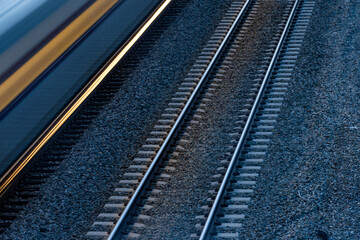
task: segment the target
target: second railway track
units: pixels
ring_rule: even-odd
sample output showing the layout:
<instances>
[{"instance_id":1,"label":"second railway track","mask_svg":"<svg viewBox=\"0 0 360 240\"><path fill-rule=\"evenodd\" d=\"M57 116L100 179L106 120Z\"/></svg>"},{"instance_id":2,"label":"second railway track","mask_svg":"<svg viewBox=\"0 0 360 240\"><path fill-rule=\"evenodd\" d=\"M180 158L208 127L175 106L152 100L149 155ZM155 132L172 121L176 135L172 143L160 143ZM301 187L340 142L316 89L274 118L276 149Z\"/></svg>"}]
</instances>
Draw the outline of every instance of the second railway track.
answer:
<instances>
[{"instance_id":1,"label":"second railway track","mask_svg":"<svg viewBox=\"0 0 360 240\"><path fill-rule=\"evenodd\" d=\"M306 27L313 2L293 1L260 1L234 1L197 60L165 111L124 176L117 185L113 194L88 233L86 237L115 239L126 238L181 238L185 236L204 239L214 236L221 238L238 238L244 213L237 213L247 208L245 202L249 201L253 189L241 189L232 191L234 204L226 203L229 209L220 210L220 204L224 203L224 196L229 200L228 191L229 183L256 184L252 179L257 176L260 168L257 164L265 153L277 114L280 110L282 96L285 92L297 53L284 54L288 51L299 51L301 44L295 29L290 34L296 38L293 43L287 41L289 29L299 22ZM224 137L224 131L229 131L230 126L238 132ZM226 150L223 146L226 141L237 147ZM239 160L247 163L242 167L244 173L233 169L240 169ZM233 76L236 71L244 76L240 81ZM235 211L235 214L224 214L219 211ZM228 109L230 104L238 104L236 109ZM300 9L305 15L304 19L299 18ZM224 182L215 179L225 175ZM210 192L210 198L206 200L206 192ZM212 234L214 222L218 226ZM219 224L217 218L219 213L222 218ZM222 161L216 161L223 156L227 157ZM280 77L278 81L274 82L274 76ZM299 32L304 35L304 26Z\"/></svg>"},{"instance_id":2,"label":"second railway track","mask_svg":"<svg viewBox=\"0 0 360 240\"><path fill-rule=\"evenodd\" d=\"M270 142L270 138L275 127L276 120L291 78L291 74L295 66L296 58L299 53L301 44L315 3L314 1L295 1L292 9L266 73L261 84L253 105L245 124L235 148L233 154L228 162L226 173L221 173L217 175L224 178L219 182L219 188L216 194L213 194L212 202L207 206L211 206L209 214L204 216L205 222L201 232L200 239L209 239L210 237L223 238L241 238L240 231L253 193L257 178L268 147Z\"/></svg>"}]
</instances>

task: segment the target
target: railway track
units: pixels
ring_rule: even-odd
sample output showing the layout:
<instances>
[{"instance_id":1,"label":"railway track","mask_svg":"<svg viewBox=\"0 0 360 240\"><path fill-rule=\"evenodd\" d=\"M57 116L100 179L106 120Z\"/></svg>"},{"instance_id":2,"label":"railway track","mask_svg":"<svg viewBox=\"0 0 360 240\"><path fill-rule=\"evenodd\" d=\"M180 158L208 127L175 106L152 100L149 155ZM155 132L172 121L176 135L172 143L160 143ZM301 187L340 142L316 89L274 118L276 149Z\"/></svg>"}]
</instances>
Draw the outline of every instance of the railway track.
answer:
<instances>
[{"instance_id":1,"label":"railway track","mask_svg":"<svg viewBox=\"0 0 360 240\"><path fill-rule=\"evenodd\" d=\"M295 66L295 62L300 50L300 47L306 31L315 2L313 1L295 1L287 22L258 92L253 106L242 131L234 152L229 163L225 174L220 174L223 178L220 186L207 217L199 239L208 239L213 236L220 238L240 238L239 230L242 226L246 212L256 183L256 179L259 175L266 151L269 146L271 132L275 127L276 120L289 83L291 80L291 74Z\"/></svg>"},{"instance_id":2,"label":"railway track","mask_svg":"<svg viewBox=\"0 0 360 240\"><path fill-rule=\"evenodd\" d=\"M192 237L206 239L211 237L226 238L238 238L243 219L256 183L254 179L258 176L281 105L282 100L291 79L291 75L311 13L314 2L297 0L291 1L248 1L234 1L183 83L175 94L165 111L131 165L118 184L109 200L86 236L90 238L107 238L112 239L129 238L180 237L173 235L166 235L161 231L176 232L172 225L171 218L161 216L161 205L172 200L176 203L176 194L171 192L171 187L183 181L185 185L194 186L191 176L186 180L176 174L180 170L178 161L185 161L187 148L191 149L196 143L191 141L197 138L190 135L202 135L194 130L199 125L206 125L207 117L207 105L220 100L216 99L217 93L226 80L228 69L234 66L233 61L243 61L249 64L252 60L239 58L238 50L250 51L254 45L243 48L246 39L259 30L259 26L269 29L263 30L270 38L257 38L258 42L267 42L258 52L248 55L260 63L256 68L256 78L252 76L250 87L240 99L241 105L236 121L232 124L235 132L230 133L232 146L224 155L228 157L212 167L215 171L204 189L208 189L210 196L201 210L205 214L196 216ZM275 9L279 10L272 23L266 26L257 24L270 20L263 17ZM181 174L196 174L186 168ZM181 208L182 204L177 202L173 208ZM206 167L200 166L198 171L206 171ZM155 224L170 224L161 228ZM147 235L154 231L159 235ZM258 59L253 55L259 55L262 59Z\"/></svg>"}]
</instances>

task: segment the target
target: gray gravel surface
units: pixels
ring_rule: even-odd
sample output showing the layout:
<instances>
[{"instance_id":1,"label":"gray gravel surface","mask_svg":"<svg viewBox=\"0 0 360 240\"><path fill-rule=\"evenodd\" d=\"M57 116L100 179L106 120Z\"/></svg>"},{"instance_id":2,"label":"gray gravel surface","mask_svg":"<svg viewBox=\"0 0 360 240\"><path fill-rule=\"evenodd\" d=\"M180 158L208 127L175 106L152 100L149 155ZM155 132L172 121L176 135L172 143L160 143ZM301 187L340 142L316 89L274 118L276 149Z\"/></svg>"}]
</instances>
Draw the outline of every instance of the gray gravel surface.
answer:
<instances>
[{"instance_id":1,"label":"gray gravel surface","mask_svg":"<svg viewBox=\"0 0 360 240\"><path fill-rule=\"evenodd\" d=\"M241 233L242 239L360 239L360 165L359 161L360 149L360 113L359 109L360 97L359 67L360 51L360 2L356 0L318 0L298 61L293 81L289 87L288 95L282 109L270 149L263 167L261 177L257 184L256 195L250 206L246 221Z\"/></svg>"},{"instance_id":2,"label":"gray gravel surface","mask_svg":"<svg viewBox=\"0 0 360 240\"><path fill-rule=\"evenodd\" d=\"M220 78L224 80L220 83L216 82L220 86L205 86L216 89L205 95L208 101L201 101L197 103L207 105L200 108L204 111L193 111L197 115L202 115L201 119L196 118L183 130L188 134L178 139L187 141L179 144L175 150L176 154L170 153L171 161L165 163L163 167L170 166L176 168L172 171L162 171L172 176L166 180L167 184L162 187L157 185L152 189L161 189L162 193L154 195L157 200L151 199L142 203L148 206L137 212L142 215L142 219L134 219L145 225L142 229L135 227L129 230L141 235L140 239L189 239L191 234L197 233L196 225L198 221L196 217L205 213L201 207L209 203L206 199L210 197L209 190L215 189L211 183L219 179L212 176L219 173L217 167L223 167L221 161L226 159L233 151L231 140L235 140L231 133L240 131L233 129L240 127L238 116L243 114L245 100L249 98L254 77L261 70L266 69L266 65L259 64L266 56L265 48L274 34L279 28L276 23L280 23L287 1L270 1L262 0L255 14L256 20L252 21L242 39L238 42L237 53L233 57L233 61L228 66L226 74ZM143 221L144 214L150 216L149 220Z\"/></svg>"},{"instance_id":3,"label":"gray gravel surface","mask_svg":"<svg viewBox=\"0 0 360 240\"><path fill-rule=\"evenodd\" d=\"M199 52L216 25L230 1L216 0L212 1L198 0L192 0L184 9L176 21L170 26L153 47L148 57L142 61L137 70L124 84L115 98L94 121L90 127L84 134L77 145L71 150L71 154L64 160L56 173L43 185L39 196L31 200L27 207L8 230L0 238L4 239L78 239L83 237L88 230L113 190L113 186L130 164L133 157L149 131L155 124L171 95L175 91Z\"/></svg>"}]
</instances>

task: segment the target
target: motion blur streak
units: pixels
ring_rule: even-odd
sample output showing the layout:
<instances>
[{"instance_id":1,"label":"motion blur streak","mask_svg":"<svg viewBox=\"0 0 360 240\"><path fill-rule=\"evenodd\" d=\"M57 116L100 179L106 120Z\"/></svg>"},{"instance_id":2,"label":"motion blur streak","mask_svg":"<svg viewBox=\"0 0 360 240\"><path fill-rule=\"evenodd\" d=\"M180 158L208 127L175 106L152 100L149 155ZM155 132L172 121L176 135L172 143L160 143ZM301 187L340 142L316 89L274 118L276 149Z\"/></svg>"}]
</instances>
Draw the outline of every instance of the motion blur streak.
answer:
<instances>
[{"instance_id":1,"label":"motion blur streak","mask_svg":"<svg viewBox=\"0 0 360 240\"><path fill-rule=\"evenodd\" d=\"M119 1L117 0L99 0L95 2L77 18L40 50L28 61L0 85L0 112L5 108L41 74L89 29L107 12Z\"/></svg>"},{"instance_id":2,"label":"motion blur streak","mask_svg":"<svg viewBox=\"0 0 360 240\"><path fill-rule=\"evenodd\" d=\"M2 24L0 30L0 35L1 35L16 24L18 20L23 18L25 17L30 13L35 10L43 4L47 0L39 0L35 1L29 0L17 0L13 1L5 0L0 0L0 21ZM14 11L18 11L17 12L16 14L10 14Z\"/></svg>"}]
</instances>

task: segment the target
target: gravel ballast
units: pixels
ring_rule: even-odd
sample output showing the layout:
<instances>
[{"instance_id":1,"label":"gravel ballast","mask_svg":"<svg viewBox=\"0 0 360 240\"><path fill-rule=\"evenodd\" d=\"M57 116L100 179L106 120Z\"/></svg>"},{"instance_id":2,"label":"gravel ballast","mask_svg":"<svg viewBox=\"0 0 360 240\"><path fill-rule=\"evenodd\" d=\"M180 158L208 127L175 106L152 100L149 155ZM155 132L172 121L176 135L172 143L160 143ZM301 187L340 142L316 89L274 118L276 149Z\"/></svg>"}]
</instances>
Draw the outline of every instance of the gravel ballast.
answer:
<instances>
[{"instance_id":1,"label":"gravel ballast","mask_svg":"<svg viewBox=\"0 0 360 240\"><path fill-rule=\"evenodd\" d=\"M360 41L359 31L360 11L360 4L357 0L337 1L318 0L316 4L314 13L307 32L288 93L278 120L269 150L258 181L255 196L250 205L244 226L241 233L242 239L360 239L360 170L359 157L360 123L359 119L360 87L359 77Z\"/></svg>"},{"instance_id":2,"label":"gravel ballast","mask_svg":"<svg viewBox=\"0 0 360 240\"><path fill-rule=\"evenodd\" d=\"M185 134L180 137L170 154L169 160L161 167L165 169L170 167L175 169L170 171L162 170L158 174L168 174L167 178L162 178L161 181L167 184L155 182L149 192L162 191L155 194L148 194L147 199L142 202L129 230L132 235L140 234L139 239L188 239L198 232L197 217L209 212L208 208L202 208L209 203L210 191L216 188L217 174L224 165L223 163L233 150L234 131L241 127L238 116L243 114L252 92L253 76L265 68L267 64L258 64L266 55L266 48L269 43L268 39L272 39L279 28L278 24L285 13L286 1L271 2L264 0L258 2L258 9L250 11L256 20L246 21L247 30L239 34L245 36L237 38L236 46L231 47L236 53L230 56L232 60L225 58L223 65L220 69L227 72L209 78L221 79L221 82L215 81L205 86L206 92L200 98L207 99L198 101L193 114L201 117L189 117L189 122L184 129ZM260 45L263 48L255 48Z\"/></svg>"},{"instance_id":3,"label":"gravel ballast","mask_svg":"<svg viewBox=\"0 0 360 240\"><path fill-rule=\"evenodd\" d=\"M244 226L241 231L242 239L360 239L360 172L359 157L360 123L359 119L360 85L359 79L360 39L360 3L355 0L318 0L298 60L296 68L273 135L272 142L261 172L254 197L251 201ZM33 199L5 233L1 235L1 239L82 239L102 209L117 182L122 176L174 93L185 76L231 0L192 0L156 43L146 59L142 61L137 70L123 85L114 99L94 121L57 170L41 188L39 196ZM237 111L236 106L239 102L233 101L233 106L209 105L213 120L198 128L208 130L196 135L197 128L188 130L201 141L186 155L192 161L179 164L193 177L194 194L198 194L198 199L193 202L193 212L183 219L192 219L205 200L206 194L202 194L200 187L205 184L208 173L196 175L192 165L200 166L210 159L222 160L223 155L217 153L225 150L228 146L219 147L218 142L226 143L231 140L227 136L233 126L224 126L217 117L224 107L229 113L224 118ZM168 235L163 232L152 232L154 238L187 238L192 231L187 224L194 225L195 221L177 225L175 220L168 225L175 231ZM225 85L217 90L222 93L234 94L241 93L241 89L234 89ZM175 208L174 211L180 221L184 213ZM217 152L212 157L203 153L207 150ZM164 201L164 207L170 209L171 205ZM245 76L250 76L255 70L246 72ZM173 175L182 181L182 177L177 173ZM203 178L199 182L195 182L199 175ZM232 101L221 99L224 104ZM181 194L181 185L176 191ZM212 129L218 129L214 135ZM185 194L178 201L185 199Z\"/></svg>"}]
</instances>

